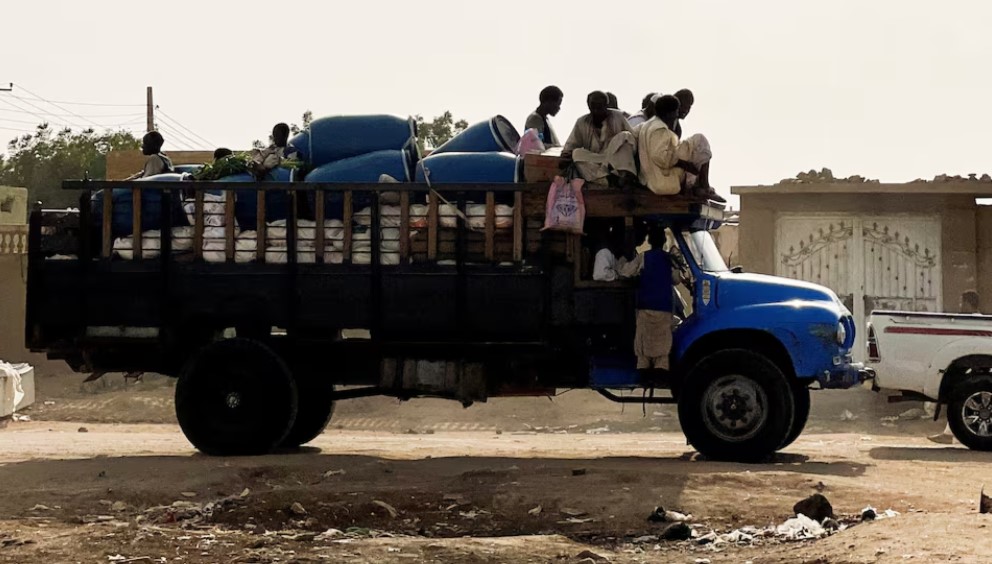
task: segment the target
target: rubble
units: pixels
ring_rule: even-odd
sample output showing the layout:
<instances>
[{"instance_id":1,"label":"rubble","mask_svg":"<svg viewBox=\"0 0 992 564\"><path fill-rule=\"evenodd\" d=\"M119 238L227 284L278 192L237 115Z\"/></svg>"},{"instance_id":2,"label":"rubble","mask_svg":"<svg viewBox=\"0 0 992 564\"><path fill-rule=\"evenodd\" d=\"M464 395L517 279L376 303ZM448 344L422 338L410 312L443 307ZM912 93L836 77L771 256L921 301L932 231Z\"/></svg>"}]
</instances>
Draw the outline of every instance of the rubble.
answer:
<instances>
[{"instance_id":1,"label":"rubble","mask_svg":"<svg viewBox=\"0 0 992 564\"><path fill-rule=\"evenodd\" d=\"M987 514L992 512L992 499L984 493L984 485L983 485L980 493L979 514Z\"/></svg>"},{"instance_id":2,"label":"rubble","mask_svg":"<svg viewBox=\"0 0 992 564\"><path fill-rule=\"evenodd\" d=\"M689 540L692 536L692 529L684 522L677 522L669 525L659 534L659 539L671 541L680 541Z\"/></svg>"},{"instance_id":3,"label":"rubble","mask_svg":"<svg viewBox=\"0 0 992 564\"><path fill-rule=\"evenodd\" d=\"M818 523L822 523L826 519L834 517L832 506L826 497L818 493L810 496L796 503L793 508L793 513L797 515L804 515Z\"/></svg>"},{"instance_id":4,"label":"rubble","mask_svg":"<svg viewBox=\"0 0 992 564\"><path fill-rule=\"evenodd\" d=\"M575 557L577 559L586 559L591 560L594 562L609 562L609 559L603 556L593 552L589 550L584 550Z\"/></svg>"},{"instance_id":5,"label":"rubble","mask_svg":"<svg viewBox=\"0 0 992 564\"><path fill-rule=\"evenodd\" d=\"M692 516L684 514L679 512L667 510L658 505L647 519L649 522L662 523L684 522L692 520Z\"/></svg>"},{"instance_id":6,"label":"rubble","mask_svg":"<svg viewBox=\"0 0 992 564\"><path fill-rule=\"evenodd\" d=\"M788 540L803 540L820 538L826 535L827 531L816 521L804 515L800 514L775 528L778 535Z\"/></svg>"},{"instance_id":7,"label":"rubble","mask_svg":"<svg viewBox=\"0 0 992 564\"><path fill-rule=\"evenodd\" d=\"M782 184L822 183L839 182L865 184L878 184L880 181L876 179L868 179L860 175L855 175L844 178L837 178L830 169L824 167L819 171L812 169L806 172L800 172L793 178L788 178L781 181Z\"/></svg>"},{"instance_id":8,"label":"rubble","mask_svg":"<svg viewBox=\"0 0 992 564\"><path fill-rule=\"evenodd\" d=\"M289 509L290 513L297 516L303 516L307 515L306 509L298 502L294 502Z\"/></svg>"},{"instance_id":9,"label":"rubble","mask_svg":"<svg viewBox=\"0 0 992 564\"><path fill-rule=\"evenodd\" d=\"M927 417L925 411L920 408L913 408L903 412L898 416L900 420L906 421L919 419Z\"/></svg>"},{"instance_id":10,"label":"rubble","mask_svg":"<svg viewBox=\"0 0 992 564\"><path fill-rule=\"evenodd\" d=\"M390 517L395 519L398 515L398 511L394 507L387 503L383 501L377 500L373 500L373 504L387 511Z\"/></svg>"}]
</instances>

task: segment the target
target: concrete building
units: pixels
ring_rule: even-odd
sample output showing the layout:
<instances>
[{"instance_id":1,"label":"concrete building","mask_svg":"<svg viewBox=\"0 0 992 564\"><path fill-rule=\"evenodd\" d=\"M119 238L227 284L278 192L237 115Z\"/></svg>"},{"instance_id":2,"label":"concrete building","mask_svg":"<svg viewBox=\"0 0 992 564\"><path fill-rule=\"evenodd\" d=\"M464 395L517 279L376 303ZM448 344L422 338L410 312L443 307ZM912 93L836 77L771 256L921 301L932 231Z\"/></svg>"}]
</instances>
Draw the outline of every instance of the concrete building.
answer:
<instances>
[{"instance_id":1,"label":"concrete building","mask_svg":"<svg viewBox=\"0 0 992 564\"><path fill-rule=\"evenodd\" d=\"M739 244L740 262L748 272L765 273L818 283L833 288L855 315L861 327L872 309L893 309L919 311L957 311L961 293L974 289L980 293L983 311L992 312L992 208L978 205L975 199L992 198L992 182L962 180L956 181L893 184L838 182L784 183L771 186L740 186L731 190L742 199ZM863 356L864 331L860 333L856 353Z\"/></svg>"},{"instance_id":2,"label":"concrete building","mask_svg":"<svg viewBox=\"0 0 992 564\"><path fill-rule=\"evenodd\" d=\"M29 361L27 352L24 348L24 327L27 257L27 209L28 193L26 189L0 186L0 360L15 362Z\"/></svg>"}]
</instances>

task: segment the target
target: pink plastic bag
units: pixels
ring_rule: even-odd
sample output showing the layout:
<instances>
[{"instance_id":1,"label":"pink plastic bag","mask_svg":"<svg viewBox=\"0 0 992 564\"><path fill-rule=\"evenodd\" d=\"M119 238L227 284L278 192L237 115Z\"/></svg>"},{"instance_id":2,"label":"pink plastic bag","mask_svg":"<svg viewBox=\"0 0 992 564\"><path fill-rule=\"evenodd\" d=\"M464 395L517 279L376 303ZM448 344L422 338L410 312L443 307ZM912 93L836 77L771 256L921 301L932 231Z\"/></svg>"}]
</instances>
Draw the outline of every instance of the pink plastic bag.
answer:
<instances>
[{"instance_id":1,"label":"pink plastic bag","mask_svg":"<svg viewBox=\"0 0 992 564\"><path fill-rule=\"evenodd\" d=\"M516 150L516 155L524 155L531 152L543 152L546 148L543 142L542 142L536 129L532 128L525 131L521 137L517 145Z\"/></svg>"},{"instance_id":2,"label":"pink plastic bag","mask_svg":"<svg viewBox=\"0 0 992 564\"><path fill-rule=\"evenodd\" d=\"M556 176L550 187L547 199L545 224L542 230L555 230L579 234L583 233L585 214L584 200L582 190L584 179L578 178L567 181L561 176Z\"/></svg>"}]
</instances>

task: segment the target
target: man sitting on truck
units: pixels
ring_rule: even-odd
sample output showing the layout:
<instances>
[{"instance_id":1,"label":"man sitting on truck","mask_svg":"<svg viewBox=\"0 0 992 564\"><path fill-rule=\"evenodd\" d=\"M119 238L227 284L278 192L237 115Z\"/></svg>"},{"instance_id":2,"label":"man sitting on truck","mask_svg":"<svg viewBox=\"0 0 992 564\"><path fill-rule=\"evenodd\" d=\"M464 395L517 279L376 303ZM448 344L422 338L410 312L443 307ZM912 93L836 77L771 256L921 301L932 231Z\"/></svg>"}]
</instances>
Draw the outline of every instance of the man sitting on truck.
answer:
<instances>
[{"instance_id":1,"label":"man sitting on truck","mask_svg":"<svg viewBox=\"0 0 992 564\"><path fill-rule=\"evenodd\" d=\"M665 228L657 223L649 227L648 240L651 249L639 254L632 260L621 266L620 273L625 277L640 276L636 302L636 323L634 347L638 370L669 370L669 357L672 345L674 294L674 284L680 280L680 273L675 269L670 256L664 249L666 241Z\"/></svg>"},{"instance_id":2,"label":"man sitting on truck","mask_svg":"<svg viewBox=\"0 0 992 564\"><path fill-rule=\"evenodd\" d=\"M657 195L690 194L722 202L726 201L708 185L708 167L711 154L708 142L704 136L698 134L680 142L674 130L679 115L680 101L674 96L666 95L658 98L655 105L655 117L638 127L638 152L641 182Z\"/></svg>"},{"instance_id":3,"label":"man sitting on truck","mask_svg":"<svg viewBox=\"0 0 992 564\"><path fill-rule=\"evenodd\" d=\"M560 147L561 144L547 116L555 116L559 113L563 100L563 92L556 86L548 86L539 93L539 105L535 111L528 116L525 122L524 130L535 129L538 133L543 144L547 147Z\"/></svg>"},{"instance_id":4,"label":"man sitting on truck","mask_svg":"<svg viewBox=\"0 0 992 564\"><path fill-rule=\"evenodd\" d=\"M161 174L174 172L173 164L167 155L161 152L164 143L164 139L161 133L157 131L150 131L143 136L141 150L146 157L143 170L125 179L132 180Z\"/></svg>"},{"instance_id":5,"label":"man sitting on truck","mask_svg":"<svg viewBox=\"0 0 992 564\"><path fill-rule=\"evenodd\" d=\"M594 91L587 98L587 103L590 113L579 118L574 127L562 150L562 156L571 159L581 177L590 183L603 185L614 184L625 186L636 183L637 171L635 159L636 139L629 124L620 111L608 109L608 97L604 92Z\"/></svg>"},{"instance_id":6,"label":"man sitting on truck","mask_svg":"<svg viewBox=\"0 0 992 564\"><path fill-rule=\"evenodd\" d=\"M632 115L627 119L630 126L636 130L637 126L649 120L655 116L655 103L659 95L656 93L649 93L642 101L642 105L641 110L637 113Z\"/></svg>"}]
</instances>

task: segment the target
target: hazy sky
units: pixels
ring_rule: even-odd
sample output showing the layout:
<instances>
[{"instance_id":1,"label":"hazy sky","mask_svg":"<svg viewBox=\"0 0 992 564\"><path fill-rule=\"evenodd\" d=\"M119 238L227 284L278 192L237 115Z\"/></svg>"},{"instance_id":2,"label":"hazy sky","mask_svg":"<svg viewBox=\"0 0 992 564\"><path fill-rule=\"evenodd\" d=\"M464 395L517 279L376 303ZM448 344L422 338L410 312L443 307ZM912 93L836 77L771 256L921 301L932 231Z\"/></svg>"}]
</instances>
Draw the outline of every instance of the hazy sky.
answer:
<instances>
[{"instance_id":1,"label":"hazy sky","mask_svg":"<svg viewBox=\"0 0 992 564\"><path fill-rule=\"evenodd\" d=\"M252 1L31 1L5 2L0 12L0 35L6 50L0 61L0 83L15 82L15 96L33 100L33 105L0 92L0 138L9 139L38 120L36 115L11 108L3 99L33 113L80 114L52 117L51 122L129 124L140 133L146 85L154 86L156 101L173 122L170 127L199 142L177 122L214 144L245 148L279 121L296 121L307 108L317 115L385 112L433 116L447 110L472 122L502 113L519 127L536 105L539 89L553 82L565 91L564 107L553 123L563 139L584 109L585 94L594 89L612 90L626 110L635 112L644 93L692 88L697 102L685 125L686 133L706 132L714 147L712 182L725 192L730 185L768 184L811 168L830 167L837 176L858 174L891 182L991 170L985 137L992 128L992 114L985 109L992 96L987 60L992 51L992 3L985 1L749 1L630 2L421 0L417 2L395 0L262 2ZM49 100L137 106L47 105L27 92ZM167 150L193 145L166 129Z\"/></svg>"}]
</instances>

